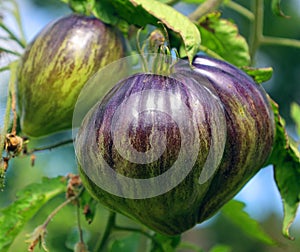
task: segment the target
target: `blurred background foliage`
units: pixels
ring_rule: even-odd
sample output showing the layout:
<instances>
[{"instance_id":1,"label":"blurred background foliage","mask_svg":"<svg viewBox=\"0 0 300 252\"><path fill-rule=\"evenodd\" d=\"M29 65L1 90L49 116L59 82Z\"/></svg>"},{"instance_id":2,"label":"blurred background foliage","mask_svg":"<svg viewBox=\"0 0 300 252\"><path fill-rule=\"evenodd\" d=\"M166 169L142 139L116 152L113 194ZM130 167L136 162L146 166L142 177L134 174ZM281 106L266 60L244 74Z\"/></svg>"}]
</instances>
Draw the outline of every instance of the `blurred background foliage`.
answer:
<instances>
[{"instance_id":1,"label":"blurred background foliage","mask_svg":"<svg viewBox=\"0 0 300 252\"><path fill-rule=\"evenodd\" d=\"M282 237L281 233L282 213L281 205L278 209L266 208L261 216L254 216L260 220L264 229L279 243L278 247L267 246L248 237L223 216L219 214L212 219L185 233L183 239L200 245L206 252L217 243L231 246L233 251L250 252L256 251L269 252L285 251L292 252L300 251L300 225L299 221L292 226L291 233L297 240L290 241ZM294 126L290 116L290 106L292 101L300 104L300 50L295 48L279 46L268 46L260 47L255 59L256 66L263 67L271 66L275 69L272 79L263 85L273 99L277 101L280 107L280 112L286 120L290 130L294 132ZM35 167L31 166L30 157L14 159L7 173L5 190L0 193L0 207L4 207L14 200L17 191L30 183L38 181L44 176L54 177L58 175L65 175L71 172L76 173L76 163L72 144L49 151L37 153ZM49 251L61 252L66 251L71 251L78 238L78 234L76 230L76 208L68 204L53 220L48 227L47 244ZM277 17L272 14L270 7L270 0L265 0L265 20L264 34L292 38L300 40L300 5L297 0L290 0L282 1L282 10L292 18L286 19ZM41 26L45 23L70 11L66 5L57 0L21 0L32 6L32 13L25 13L25 10L21 9L22 18L29 41L38 30L30 30L31 26L26 24L27 16L35 15L37 23ZM26 251L25 235L32 232L36 226L40 225L54 208L64 200L64 195L53 200L42 209L25 228L18 237L10 251ZM89 247L93 248L95 244L102 234L106 221L108 213L102 206L98 205L95 220L89 225L83 220L84 235ZM114 235L111 240L119 240L113 244L115 251L143 251L143 245L148 241L144 238L138 239L140 235L122 232ZM242 35L249 40L250 21L230 9L222 7L223 18L232 19L238 26ZM0 79L1 96L0 101L1 114L5 106L5 99L7 76L3 75ZM196 7L192 5L178 4L177 9L187 14ZM254 188L253 184L246 189L258 194L252 198L259 198L260 194L264 194L264 187ZM136 224L130 220L119 215L118 223L135 226ZM237 0L242 5L251 9L251 1L245 0ZM255 209L257 201L245 202ZM130 236L130 244L122 242L125 236ZM263 186L267 187L272 179L271 177ZM68 133L58 137L69 137Z\"/></svg>"}]
</instances>

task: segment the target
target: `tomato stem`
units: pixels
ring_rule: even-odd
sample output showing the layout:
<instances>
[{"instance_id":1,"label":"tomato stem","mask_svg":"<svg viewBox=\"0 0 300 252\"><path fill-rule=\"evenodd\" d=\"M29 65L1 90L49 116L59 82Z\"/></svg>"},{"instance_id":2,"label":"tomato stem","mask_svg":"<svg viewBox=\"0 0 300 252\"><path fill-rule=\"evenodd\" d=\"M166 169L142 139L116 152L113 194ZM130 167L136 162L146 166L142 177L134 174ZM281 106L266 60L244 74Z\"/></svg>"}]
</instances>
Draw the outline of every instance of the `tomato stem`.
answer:
<instances>
[{"instance_id":1,"label":"tomato stem","mask_svg":"<svg viewBox=\"0 0 300 252\"><path fill-rule=\"evenodd\" d=\"M276 37L266 36L262 36L260 43L263 45L274 45L287 46L291 47L300 48L300 40L293 39L287 38Z\"/></svg>"},{"instance_id":2,"label":"tomato stem","mask_svg":"<svg viewBox=\"0 0 300 252\"><path fill-rule=\"evenodd\" d=\"M201 17L216 9L222 4L223 0L207 0L202 4L193 12L188 16L190 20L195 21L199 20Z\"/></svg>"},{"instance_id":3,"label":"tomato stem","mask_svg":"<svg viewBox=\"0 0 300 252\"><path fill-rule=\"evenodd\" d=\"M22 40L17 37L7 26L2 23L0 23L0 28L1 28L8 34L10 39L14 40L16 42L23 48L27 47L26 46L26 43Z\"/></svg>"},{"instance_id":4,"label":"tomato stem","mask_svg":"<svg viewBox=\"0 0 300 252\"><path fill-rule=\"evenodd\" d=\"M254 13L255 19L252 26L250 37L250 53L252 65L254 64L254 61L255 55L260 45L263 35L263 28L264 8L264 1L262 0L256 0L251 3L253 3L252 8Z\"/></svg>"},{"instance_id":5,"label":"tomato stem","mask_svg":"<svg viewBox=\"0 0 300 252\"><path fill-rule=\"evenodd\" d=\"M0 53L5 53L13 55L20 57L22 54L20 54L20 53L6 48L0 47Z\"/></svg>"},{"instance_id":6,"label":"tomato stem","mask_svg":"<svg viewBox=\"0 0 300 252\"><path fill-rule=\"evenodd\" d=\"M103 250L113 229L115 225L116 217L116 213L111 211L110 211L106 227L104 231L104 233L101 240L97 243L94 249L94 252L99 252Z\"/></svg>"},{"instance_id":7,"label":"tomato stem","mask_svg":"<svg viewBox=\"0 0 300 252\"><path fill-rule=\"evenodd\" d=\"M248 19L249 21L254 22L255 18L255 17L252 11L249 10L243 6L237 3L232 1L227 1L229 2L225 3L225 6L240 14Z\"/></svg>"},{"instance_id":8,"label":"tomato stem","mask_svg":"<svg viewBox=\"0 0 300 252\"><path fill-rule=\"evenodd\" d=\"M62 146L67 145L73 143L74 140L72 139L67 139L67 140L60 142L57 143L49 146L40 147L32 149L29 152L28 150L28 154L33 154L35 152L47 150L49 150Z\"/></svg>"},{"instance_id":9,"label":"tomato stem","mask_svg":"<svg viewBox=\"0 0 300 252\"><path fill-rule=\"evenodd\" d=\"M77 224L79 235L79 239L81 243L84 243L83 234L82 228L81 226L80 211L80 206L79 201L75 202L77 203L77 207L76 205L77 211L76 213L77 217Z\"/></svg>"}]
</instances>

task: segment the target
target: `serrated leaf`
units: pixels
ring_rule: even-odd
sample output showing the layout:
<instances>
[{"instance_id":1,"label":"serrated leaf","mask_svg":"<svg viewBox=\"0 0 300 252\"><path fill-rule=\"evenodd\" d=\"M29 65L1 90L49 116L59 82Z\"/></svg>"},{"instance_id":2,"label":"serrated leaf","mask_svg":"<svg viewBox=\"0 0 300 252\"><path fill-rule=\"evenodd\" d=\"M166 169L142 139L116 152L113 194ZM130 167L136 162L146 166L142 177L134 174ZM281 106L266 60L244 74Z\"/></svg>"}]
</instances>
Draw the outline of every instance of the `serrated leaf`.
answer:
<instances>
[{"instance_id":1,"label":"serrated leaf","mask_svg":"<svg viewBox=\"0 0 300 252\"><path fill-rule=\"evenodd\" d=\"M291 108L291 115L293 119L296 124L296 126L298 137L300 137L300 106L296 103L292 103Z\"/></svg>"},{"instance_id":2,"label":"serrated leaf","mask_svg":"<svg viewBox=\"0 0 300 252\"><path fill-rule=\"evenodd\" d=\"M279 115L278 105L274 101L270 99L271 104L273 109L275 122L276 126L276 136L272 153L269 159L268 163L273 164L274 168L275 180L281 196L283 204L284 211L284 215L282 231L284 236L290 239L294 238L290 236L289 229L295 218L300 201L300 154L298 148L290 141L286 132L284 123L283 119Z\"/></svg>"},{"instance_id":3,"label":"serrated leaf","mask_svg":"<svg viewBox=\"0 0 300 252\"><path fill-rule=\"evenodd\" d=\"M280 5L281 1L282 0L272 0L271 5L272 11L275 15L286 18L289 18L289 16L286 16L282 10Z\"/></svg>"},{"instance_id":4,"label":"serrated leaf","mask_svg":"<svg viewBox=\"0 0 300 252\"><path fill-rule=\"evenodd\" d=\"M116 10L121 17L125 19L128 23L137 25L142 27L148 24L156 25L157 27L160 21L164 25L169 29L180 35L184 44L186 53L191 62L194 56L198 52L201 41L199 30L197 29L196 25L185 16L171 7L158 1L152 0L153 1L143 0L114 0L113 3Z\"/></svg>"},{"instance_id":5,"label":"serrated leaf","mask_svg":"<svg viewBox=\"0 0 300 252\"><path fill-rule=\"evenodd\" d=\"M221 210L221 213L227 218L235 225L241 229L246 235L252 238L260 241L266 244L271 245L275 245L276 243L261 227L259 223L255 220L250 217L244 210L245 204L241 202L234 200L232 200L224 206Z\"/></svg>"},{"instance_id":6,"label":"serrated leaf","mask_svg":"<svg viewBox=\"0 0 300 252\"><path fill-rule=\"evenodd\" d=\"M0 210L0 225L1 229L0 236L0 251L4 252L8 250L9 247L27 222L37 213L39 209L51 199L57 195L65 192L67 183L65 178L61 177L55 178L44 178L41 183L37 183L31 184L27 186L21 191L17 192L17 199L12 204L5 208Z\"/></svg>"},{"instance_id":7,"label":"serrated leaf","mask_svg":"<svg viewBox=\"0 0 300 252\"><path fill-rule=\"evenodd\" d=\"M198 27L200 31L202 40L202 45L213 51L227 61L239 67L246 66L250 65L250 59L249 48L245 38L240 35L237 26L229 20L220 18L221 14L219 12L215 12L207 15L202 18L199 22Z\"/></svg>"},{"instance_id":8,"label":"serrated leaf","mask_svg":"<svg viewBox=\"0 0 300 252\"><path fill-rule=\"evenodd\" d=\"M272 67L261 68L243 67L242 66L242 70L246 72L247 74L253 78L255 82L259 84L267 81L270 80L273 74L273 70Z\"/></svg>"}]
</instances>

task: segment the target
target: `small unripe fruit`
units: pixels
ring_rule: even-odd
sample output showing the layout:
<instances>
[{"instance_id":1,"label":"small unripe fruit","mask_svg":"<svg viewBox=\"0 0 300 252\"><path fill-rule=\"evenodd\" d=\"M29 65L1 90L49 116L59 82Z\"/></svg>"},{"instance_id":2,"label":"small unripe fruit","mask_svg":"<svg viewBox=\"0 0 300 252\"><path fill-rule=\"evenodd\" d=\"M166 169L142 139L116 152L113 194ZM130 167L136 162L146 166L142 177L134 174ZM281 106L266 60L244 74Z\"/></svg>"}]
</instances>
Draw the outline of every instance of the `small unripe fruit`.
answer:
<instances>
[{"instance_id":1,"label":"small unripe fruit","mask_svg":"<svg viewBox=\"0 0 300 252\"><path fill-rule=\"evenodd\" d=\"M124 56L124 41L122 35L112 27L95 18L76 14L63 17L51 23L44 28L27 47L22 59L19 67L17 87L18 91L18 105L22 131L29 136L38 137L46 135L72 127L72 115L75 104L80 91L90 77L98 70L102 67Z\"/></svg>"}]
</instances>

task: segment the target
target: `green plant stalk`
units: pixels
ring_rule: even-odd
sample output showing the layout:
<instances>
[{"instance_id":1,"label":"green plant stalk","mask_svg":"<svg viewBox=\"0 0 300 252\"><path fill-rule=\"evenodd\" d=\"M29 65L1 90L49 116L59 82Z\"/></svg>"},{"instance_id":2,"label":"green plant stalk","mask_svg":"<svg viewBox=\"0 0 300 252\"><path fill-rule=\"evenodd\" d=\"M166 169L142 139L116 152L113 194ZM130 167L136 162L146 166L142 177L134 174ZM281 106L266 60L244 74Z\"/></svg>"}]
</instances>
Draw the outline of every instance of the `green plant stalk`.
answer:
<instances>
[{"instance_id":1,"label":"green plant stalk","mask_svg":"<svg viewBox=\"0 0 300 252\"><path fill-rule=\"evenodd\" d=\"M70 139L60 142L57 143L49 146L39 147L32 149L27 153L32 154L34 154L32 153L46 150L49 150L59 147L73 143L74 140L73 139Z\"/></svg>"},{"instance_id":2,"label":"green plant stalk","mask_svg":"<svg viewBox=\"0 0 300 252\"><path fill-rule=\"evenodd\" d=\"M252 7L255 14L255 19L252 26L252 32L250 35L250 54L252 62L253 65L254 61L255 54L258 49L261 45L270 45L287 46L296 48L300 48L300 41L295 39L283 38L279 37L265 36L263 35L264 19L264 1L262 0L255 0Z\"/></svg>"},{"instance_id":3,"label":"green plant stalk","mask_svg":"<svg viewBox=\"0 0 300 252\"><path fill-rule=\"evenodd\" d=\"M160 251L164 251L160 243L150 234L143 230L137 228L127 227L123 227L116 225L116 213L111 211L108 218L106 227L105 229L102 237L96 245L93 251L96 252L98 252L103 251L110 235L113 231L124 231L140 233L141 234L148 238L154 243L162 250Z\"/></svg>"},{"instance_id":4,"label":"green plant stalk","mask_svg":"<svg viewBox=\"0 0 300 252\"><path fill-rule=\"evenodd\" d=\"M115 225L116 217L116 213L111 211L109 214L109 215L106 227L104 231L104 233L102 237L96 245L93 251L95 252L99 252L103 250L112 231Z\"/></svg>"},{"instance_id":5,"label":"green plant stalk","mask_svg":"<svg viewBox=\"0 0 300 252\"><path fill-rule=\"evenodd\" d=\"M11 39L18 43L22 48L25 48L26 47L26 43L25 43L16 36L7 26L2 23L0 23L0 28L1 28L9 35Z\"/></svg>"},{"instance_id":6,"label":"green plant stalk","mask_svg":"<svg viewBox=\"0 0 300 252\"><path fill-rule=\"evenodd\" d=\"M250 53L252 65L254 64L254 60L255 54L260 45L260 41L262 40L263 34L263 28L264 8L264 4L263 0L254 0L252 3L252 8L254 13L255 19L252 25L252 27L250 37Z\"/></svg>"},{"instance_id":7,"label":"green plant stalk","mask_svg":"<svg viewBox=\"0 0 300 252\"><path fill-rule=\"evenodd\" d=\"M232 1L228 1L226 4L227 7L231 9L245 17L252 22L254 22L255 18L254 13L249 10L243 6L237 3Z\"/></svg>"},{"instance_id":8,"label":"green plant stalk","mask_svg":"<svg viewBox=\"0 0 300 252\"><path fill-rule=\"evenodd\" d=\"M6 135L8 132L9 127L11 120L11 111L14 110L13 108L15 101L14 102L15 90L16 71L17 67L17 61L13 61L8 67L10 71L9 89L8 93L9 92L7 100L3 127L1 132L0 141L0 152L1 156L0 165L0 188L4 188L4 182L5 172L3 164L2 156L4 149L4 144ZM16 118L14 118L14 121L16 121Z\"/></svg>"},{"instance_id":9,"label":"green plant stalk","mask_svg":"<svg viewBox=\"0 0 300 252\"><path fill-rule=\"evenodd\" d=\"M262 36L260 42L261 45L274 45L287 46L296 48L300 48L300 40L286 38L276 37L266 36Z\"/></svg>"},{"instance_id":10,"label":"green plant stalk","mask_svg":"<svg viewBox=\"0 0 300 252\"><path fill-rule=\"evenodd\" d=\"M114 228L114 230L121 231L125 231L139 233L143 235L148 238L154 243L162 250L160 251L164 251L163 247L161 245L155 238L155 237L148 233L143 230L136 228L126 227L122 227L115 225Z\"/></svg>"},{"instance_id":11,"label":"green plant stalk","mask_svg":"<svg viewBox=\"0 0 300 252\"><path fill-rule=\"evenodd\" d=\"M18 56L19 57L23 54L17 53L19 52L14 51L1 47L0 48L0 52L6 53Z\"/></svg>"},{"instance_id":12,"label":"green plant stalk","mask_svg":"<svg viewBox=\"0 0 300 252\"><path fill-rule=\"evenodd\" d=\"M83 187L77 194L67 199L53 210L48 216L47 218L42 225L43 228L46 228L50 222L61 209L62 209L67 205L78 198L82 193L84 189Z\"/></svg>"},{"instance_id":13,"label":"green plant stalk","mask_svg":"<svg viewBox=\"0 0 300 252\"><path fill-rule=\"evenodd\" d=\"M78 194L73 196L69 198L61 204L56 208L55 208L53 212L50 213L50 214L42 225L44 229L45 228L46 228L50 222L55 216L58 212L71 202L76 199L78 198L81 193L80 191Z\"/></svg>"},{"instance_id":14,"label":"green plant stalk","mask_svg":"<svg viewBox=\"0 0 300 252\"><path fill-rule=\"evenodd\" d=\"M224 60L221 56L216 53L205 46L201 45L200 45L199 49L204 52L213 57L217 59Z\"/></svg>"},{"instance_id":15,"label":"green plant stalk","mask_svg":"<svg viewBox=\"0 0 300 252\"><path fill-rule=\"evenodd\" d=\"M195 21L199 20L201 17L212 11L216 9L222 4L223 0L207 0L202 4L193 12L188 16L190 20Z\"/></svg>"},{"instance_id":16,"label":"green plant stalk","mask_svg":"<svg viewBox=\"0 0 300 252\"><path fill-rule=\"evenodd\" d=\"M5 178L5 172L4 163L2 157L2 156L4 149L4 143L6 134L8 130L10 121L11 103L11 97L12 96L8 95L6 107L4 120L4 124L1 132L0 139L0 152L1 156L0 163L0 189L2 189L4 188Z\"/></svg>"},{"instance_id":17,"label":"green plant stalk","mask_svg":"<svg viewBox=\"0 0 300 252\"><path fill-rule=\"evenodd\" d=\"M20 31L21 38L20 40L21 44L20 45L24 48L25 48L27 43L26 42L25 34L21 20L21 18L19 6L17 2L15 1L13 1L14 8L14 12L13 13L17 23L19 31Z\"/></svg>"},{"instance_id":18,"label":"green plant stalk","mask_svg":"<svg viewBox=\"0 0 300 252\"><path fill-rule=\"evenodd\" d=\"M10 70L10 67L9 66L5 66L0 68L0 72L2 72Z\"/></svg>"},{"instance_id":19,"label":"green plant stalk","mask_svg":"<svg viewBox=\"0 0 300 252\"><path fill-rule=\"evenodd\" d=\"M16 100L16 79L17 73L18 61L15 61L10 64L10 76L9 85L9 89L11 100L11 110L13 114L13 121L11 133L14 134L16 134L17 125L17 121Z\"/></svg>"},{"instance_id":20,"label":"green plant stalk","mask_svg":"<svg viewBox=\"0 0 300 252\"><path fill-rule=\"evenodd\" d=\"M77 223L79 235L79 239L81 243L84 243L83 234L82 228L81 226L80 211L80 206L78 200L76 205L77 211L76 213L77 217Z\"/></svg>"}]
</instances>

